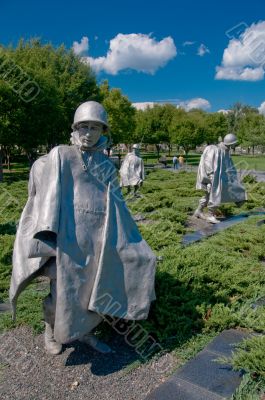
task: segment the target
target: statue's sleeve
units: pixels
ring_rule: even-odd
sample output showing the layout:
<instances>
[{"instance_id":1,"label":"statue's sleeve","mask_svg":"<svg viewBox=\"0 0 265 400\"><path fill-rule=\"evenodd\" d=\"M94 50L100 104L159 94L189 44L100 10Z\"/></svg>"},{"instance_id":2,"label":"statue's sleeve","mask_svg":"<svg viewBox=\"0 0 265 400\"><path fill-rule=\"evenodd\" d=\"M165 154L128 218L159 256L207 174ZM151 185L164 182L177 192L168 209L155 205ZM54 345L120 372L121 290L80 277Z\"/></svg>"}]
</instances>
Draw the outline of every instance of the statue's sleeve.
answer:
<instances>
[{"instance_id":1,"label":"statue's sleeve","mask_svg":"<svg viewBox=\"0 0 265 400\"><path fill-rule=\"evenodd\" d=\"M210 147L206 149L204 156L204 167L207 177L211 179L213 177L215 169L215 162L216 154L215 150L213 146L208 146Z\"/></svg>"},{"instance_id":2,"label":"statue's sleeve","mask_svg":"<svg viewBox=\"0 0 265 400\"><path fill-rule=\"evenodd\" d=\"M145 178L144 164L143 160L141 160L141 178L143 182Z\"/></svg>"},{"instance_id":3,"label":"statue's sleeve","mask_svg":"<svg viewBox=\"0 0 265 400\"><path fill-rule=\"evenodd\" d=\"M34 180L34 175L35 163L34 163L31 168L29 177L28 188L28 197L30 197L35 196L36 192L36 190Z\"/></svg>"},{"instance_id":4,"label":"statue's sleeve","mask_svg":"<svg viewBox=\"0 0 265 400\"><path fill-rule=\"evenodd\" d=\"M42 239L53 238L57 235L59 227L59 220L61 200L61 178L60 180L61 172L59 148L55 147L48 155L43 171L40 184L40 196L38 196L38 211L39 209L37 225L35 231L34 238L42 240Z\"/></svg>"},{"instance_id":5,"label":"statue's sleeve","mask_svg":"<svg viewBox=\"0 0 265 400\"><path fill-rule=\"evenodd\" d=\"M118 178L118 174L116 169L113 165L112 162L109 166L108 170L106 173L106 174L108 177L108 179L106 183L109 184L110 182L110 185L112 193L116 198L116 199L123 200L123 197L121 192L120 183Z\"/></svg>"}]
</instances>

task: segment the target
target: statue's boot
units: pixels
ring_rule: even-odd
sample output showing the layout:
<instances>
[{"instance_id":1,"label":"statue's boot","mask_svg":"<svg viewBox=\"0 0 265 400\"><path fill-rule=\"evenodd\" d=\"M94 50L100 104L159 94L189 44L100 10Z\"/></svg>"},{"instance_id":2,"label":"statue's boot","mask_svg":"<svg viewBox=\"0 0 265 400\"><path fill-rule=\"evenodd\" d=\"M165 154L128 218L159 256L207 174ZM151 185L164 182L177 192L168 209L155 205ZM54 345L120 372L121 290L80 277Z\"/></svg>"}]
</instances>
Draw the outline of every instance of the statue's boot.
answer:
<instances>
[{"instance_id":1,"label":"statue's boot","mask_svg":"<svg viewBox=\"0 0 265 400\"><path fill-rule=\"evenodd\" d=\"M217 224L221 222L216 218L214 213L213 211L209 211L209 212L205 219L206 219L206 221L211 223L213 224Z\"/></svg>"},{"instance_id":2,"label":"statue's boot","mask_svg":"<svg viewBox=\"0 0 265 400\"><path fill-rule=\"evenodd\" d=\"M57 342L54 338L54 333L52 328L50 324L46 322L45 323L45 333L44 337L45 345L46 350L49 354L56 355L60 354L62 350L62 344Z\"/></svg>"},{"instance_id":3,"label":"statue's boot","mask_svg":"<svg viewBox=\"0 0 265 400\"><path fill-rule=\"evenodd\" d=\"M79 340L83 343L87 344L93 348L95 350L103 354L105 354L113 352L111 348L105 343L101 341L92 333L88 333L81 338Z\"/></svg>"},{"instance_id":4,"label":"statue's boot","mask_svg":"<svg viewBox=\"0 0 265 400\"><path fill-rule=\"evenodd\" d=\"M205 216L203 212L203 208L200 204L194 213L193 216L197 218L205 219Z\"/></svg>"}]
</instances>

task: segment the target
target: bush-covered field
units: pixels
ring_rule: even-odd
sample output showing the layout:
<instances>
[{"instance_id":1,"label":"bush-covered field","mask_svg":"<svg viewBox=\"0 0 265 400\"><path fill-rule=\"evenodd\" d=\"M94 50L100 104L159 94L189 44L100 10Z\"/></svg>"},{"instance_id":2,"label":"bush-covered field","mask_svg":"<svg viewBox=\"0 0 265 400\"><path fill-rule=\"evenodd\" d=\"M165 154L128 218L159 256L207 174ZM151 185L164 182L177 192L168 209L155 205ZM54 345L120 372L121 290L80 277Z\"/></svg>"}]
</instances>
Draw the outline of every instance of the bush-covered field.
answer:
<instances>
[{"instance_id":1,"label":"bush-covered field","mask_svg":"<svg viewBox=\"0 0 265 400\"><path fill-rule=\"evenodd\" d=\"M236 155L231 156L238 169L250 170L265 171L265 155L254 155L256 156L248 155ZM185 160L188 165L194 166L198 166L200 160L201 154L197 153L189 153L188 156L184 156ZM144 160L145 164L155 164L158 162L157 157L154 153L141 153ZM166 153L161 153L161 156L166 156L168 161L168 165L172 165L172 159L175 152L171 151L171 156L168 156L168 152ZM180 154L176 153L177 157Z\"/></svg>"},{"instance_id":2,"label":"bush-covered field","mask_svg":"<svg viewBox=\"0 0 265 400\"><path fill-rule=\"evenodd\" d=\"M139 223L139 227L144 237L152 248L162 259L158 264L156 282L157 301L152 306L149 319L142 324L165 348L175 351L179 359L183 361L193 356L219 331L233 327L238 327L263 334L265 330L265 308L261 299L265 299L265 224L255 225L263 217L252 217L245 222L235 226L211 238L185 248L180 247L183 234L189 230L186 226L187 220L196 207L200 193L195 190L195 173L181 172L176 174L163 170L149 172L141 192L142 197L128 203L133 214L139 214L146 219ZM0 200L9 197L9 204L1 201L0 230L0 301L7 300L11 266L11 258L16 224L27 196L27 180L14 181L15 175L0 187ZM245 368L248 372L243 383L249 389L241 388L235 399L254 399L265 385L264 335L258 339L254 339L241 348L232 362L235 368ZM39 283L34 282L24 292L19 300L17 324L30 324L38 333L43 329L41 301L46 294L46 290L39 290ZM265 184L248 179L246 184L249 194L249 201L240 210L233 205L222 206L219 211L226 216L259 207L265 207ZM1 314L0 319L0 330L13 327L9 314Z\"/></svg>"}]
</instances>

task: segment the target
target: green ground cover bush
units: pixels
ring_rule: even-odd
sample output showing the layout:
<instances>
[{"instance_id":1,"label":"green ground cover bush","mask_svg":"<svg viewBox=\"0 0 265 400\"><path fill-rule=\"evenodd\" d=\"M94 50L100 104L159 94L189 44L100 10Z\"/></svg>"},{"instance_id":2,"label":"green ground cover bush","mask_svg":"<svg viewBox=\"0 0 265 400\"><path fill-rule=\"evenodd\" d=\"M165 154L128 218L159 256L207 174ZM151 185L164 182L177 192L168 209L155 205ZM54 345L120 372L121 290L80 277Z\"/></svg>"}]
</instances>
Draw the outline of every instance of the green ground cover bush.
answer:
<instances>
[{"instance_id":1,"label":"green ground cover bush","mask_svg":"<svg viewBox=\"0 0 265 400\"><path fill-rule=\"evenodd\" d=\"M250 170L265 171L265 155L254 155L256 156L248 155L241 155L237 154L232 156L234 162L238 169L246 170ZM188 165L194 166L198 166L200 160L201 154L197 153L192 153L192 152L185 156L184 155L185 161ZM155 153L147 153L141 152L142 156L144 160L145 164L156 164L158 161L157 157ZM162 152L160 156L166 156L168 161L168 166L172 166L172 159L175 152L171 151L171 156L168 156L168 152ZM180 154L176 153L177 157Z\"/></svg>"},{"instance_id":2,"label":"green ground cover bush","mask_svg":"<svg viewBox=\"0 0 265 400\"><path fill-rule=\"evenodd\" d=\"M146 219L139 223L139 227L145 239L162 260L158 264L156 280L156 291L157 299L152 306L148 320L143 322L143 327L167 349L174 349L179 359L184 361L192 356L220 331L227 328L238 327L256 331L262 334L265 330L265 307L261 305L255 306L265 295L265 224L255 225L263 217L252 217L245 222L234 226L213 237L196 244L183 248L180 243L184 233L192 229L187 226L187 220L197 206L200 193L195 190L196 174L186 172L172 173L165 170L150 171L141 190L141 197L133 201L127 201L132 214L140 214ZM11 258L16 224L27 197L27 181L9 178L0 188L0 196L10 194L13 200L6 208L2 208L0 219L0 301L5 301L8 297L8 291L11 269ZM42 300L48 290L39 290L39 284L35 281L24 291L18 302L18 317L17 324L30 324L37 333L43 329L42 316ZM237 214L253 208L265 207L265 184L246 179L246 184L250 200L240 209L231 204L220 207L220 212L225 215ZM250 384L257 392L264 383L264 364L260 363L256 353L250 347L248 352L253 359L259 385ZM0 315L0 330L8 329L14 326L8 313ZM243 356L240 361L233 361L235 367L245 367L248 372L249 361L245 365ZM252 383L251 377L252 369L248 378Z\"/></svg>"}]
</instances>

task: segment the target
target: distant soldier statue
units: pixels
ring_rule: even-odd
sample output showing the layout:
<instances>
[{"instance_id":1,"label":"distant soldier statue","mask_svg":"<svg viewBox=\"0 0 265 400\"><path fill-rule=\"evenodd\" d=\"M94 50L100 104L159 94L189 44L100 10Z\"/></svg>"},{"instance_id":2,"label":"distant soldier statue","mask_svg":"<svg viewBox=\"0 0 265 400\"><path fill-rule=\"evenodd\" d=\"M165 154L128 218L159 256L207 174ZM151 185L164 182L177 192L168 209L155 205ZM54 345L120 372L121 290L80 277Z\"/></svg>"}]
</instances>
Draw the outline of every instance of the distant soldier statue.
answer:
<instances>
[{"instance_id":1,"label":"distant soldier statue","mask_svg":"<svg viewBox=\"0 0 265 400\"><path fill-rule=\"evenodd\" d=\"M155 299L154 284L156 257L142 237L122 198L115 168L103 151L107 143L106 137L101 134L108 129L107 114L100 103L89 101L80 105L75 112L71 141L72 145L61 145L52 149L49 154L38 159L33 165L30 176L28 200L21 216L15 241L13 257L13 268L10 291L10 296L14 317L18 295L35 276L44 275L50 279L50 294L44 299L45 347L49 354L59 354L62 350L62 344L80 340L103 354L111 351L110 347L95 336L93 331L106 315L129 320L139 320L147 318L151 301Z\"/></svg>"},{"instance_id":2,"label":"distant soldier statue","mask_svg":"<svg viewBox=\"0 0 265 400\"><path fill-rule=\"evenodd\" d=\"M133 194L136 195L139 188L142 185L145 178L144 173L144 163L140 155L140 148L139 144L134 144L132 147L132 152L129 152L125 157L121 166L120 171L121 182L120 185L127 188L127 194L131 193L131 188L133 188Z\"/></svg>"},{"instance_id":3,"label":"distant soldier statue","mask_svg":"<svg viewBox=\"0 0 265 400\"><path fill-rule=\"evenodd\" d=\"M205 194L199 201L199 205L194 214L195 217L204 219L209 222L215 224L220 222L216 217L216 209L220 204L234 202L238 205L240 205L247 199L245 190L241 183L239 182L236 169L230 155L230 149L234 149L238 142L237 138L233 133L229 133L224 137L224 141L219 143L218 145L210 145L206 147L201 157L197 177L196 189L204 190ZM206 207L208 207L208 215L203 212Z\"/></svg>"}]
</instances>

